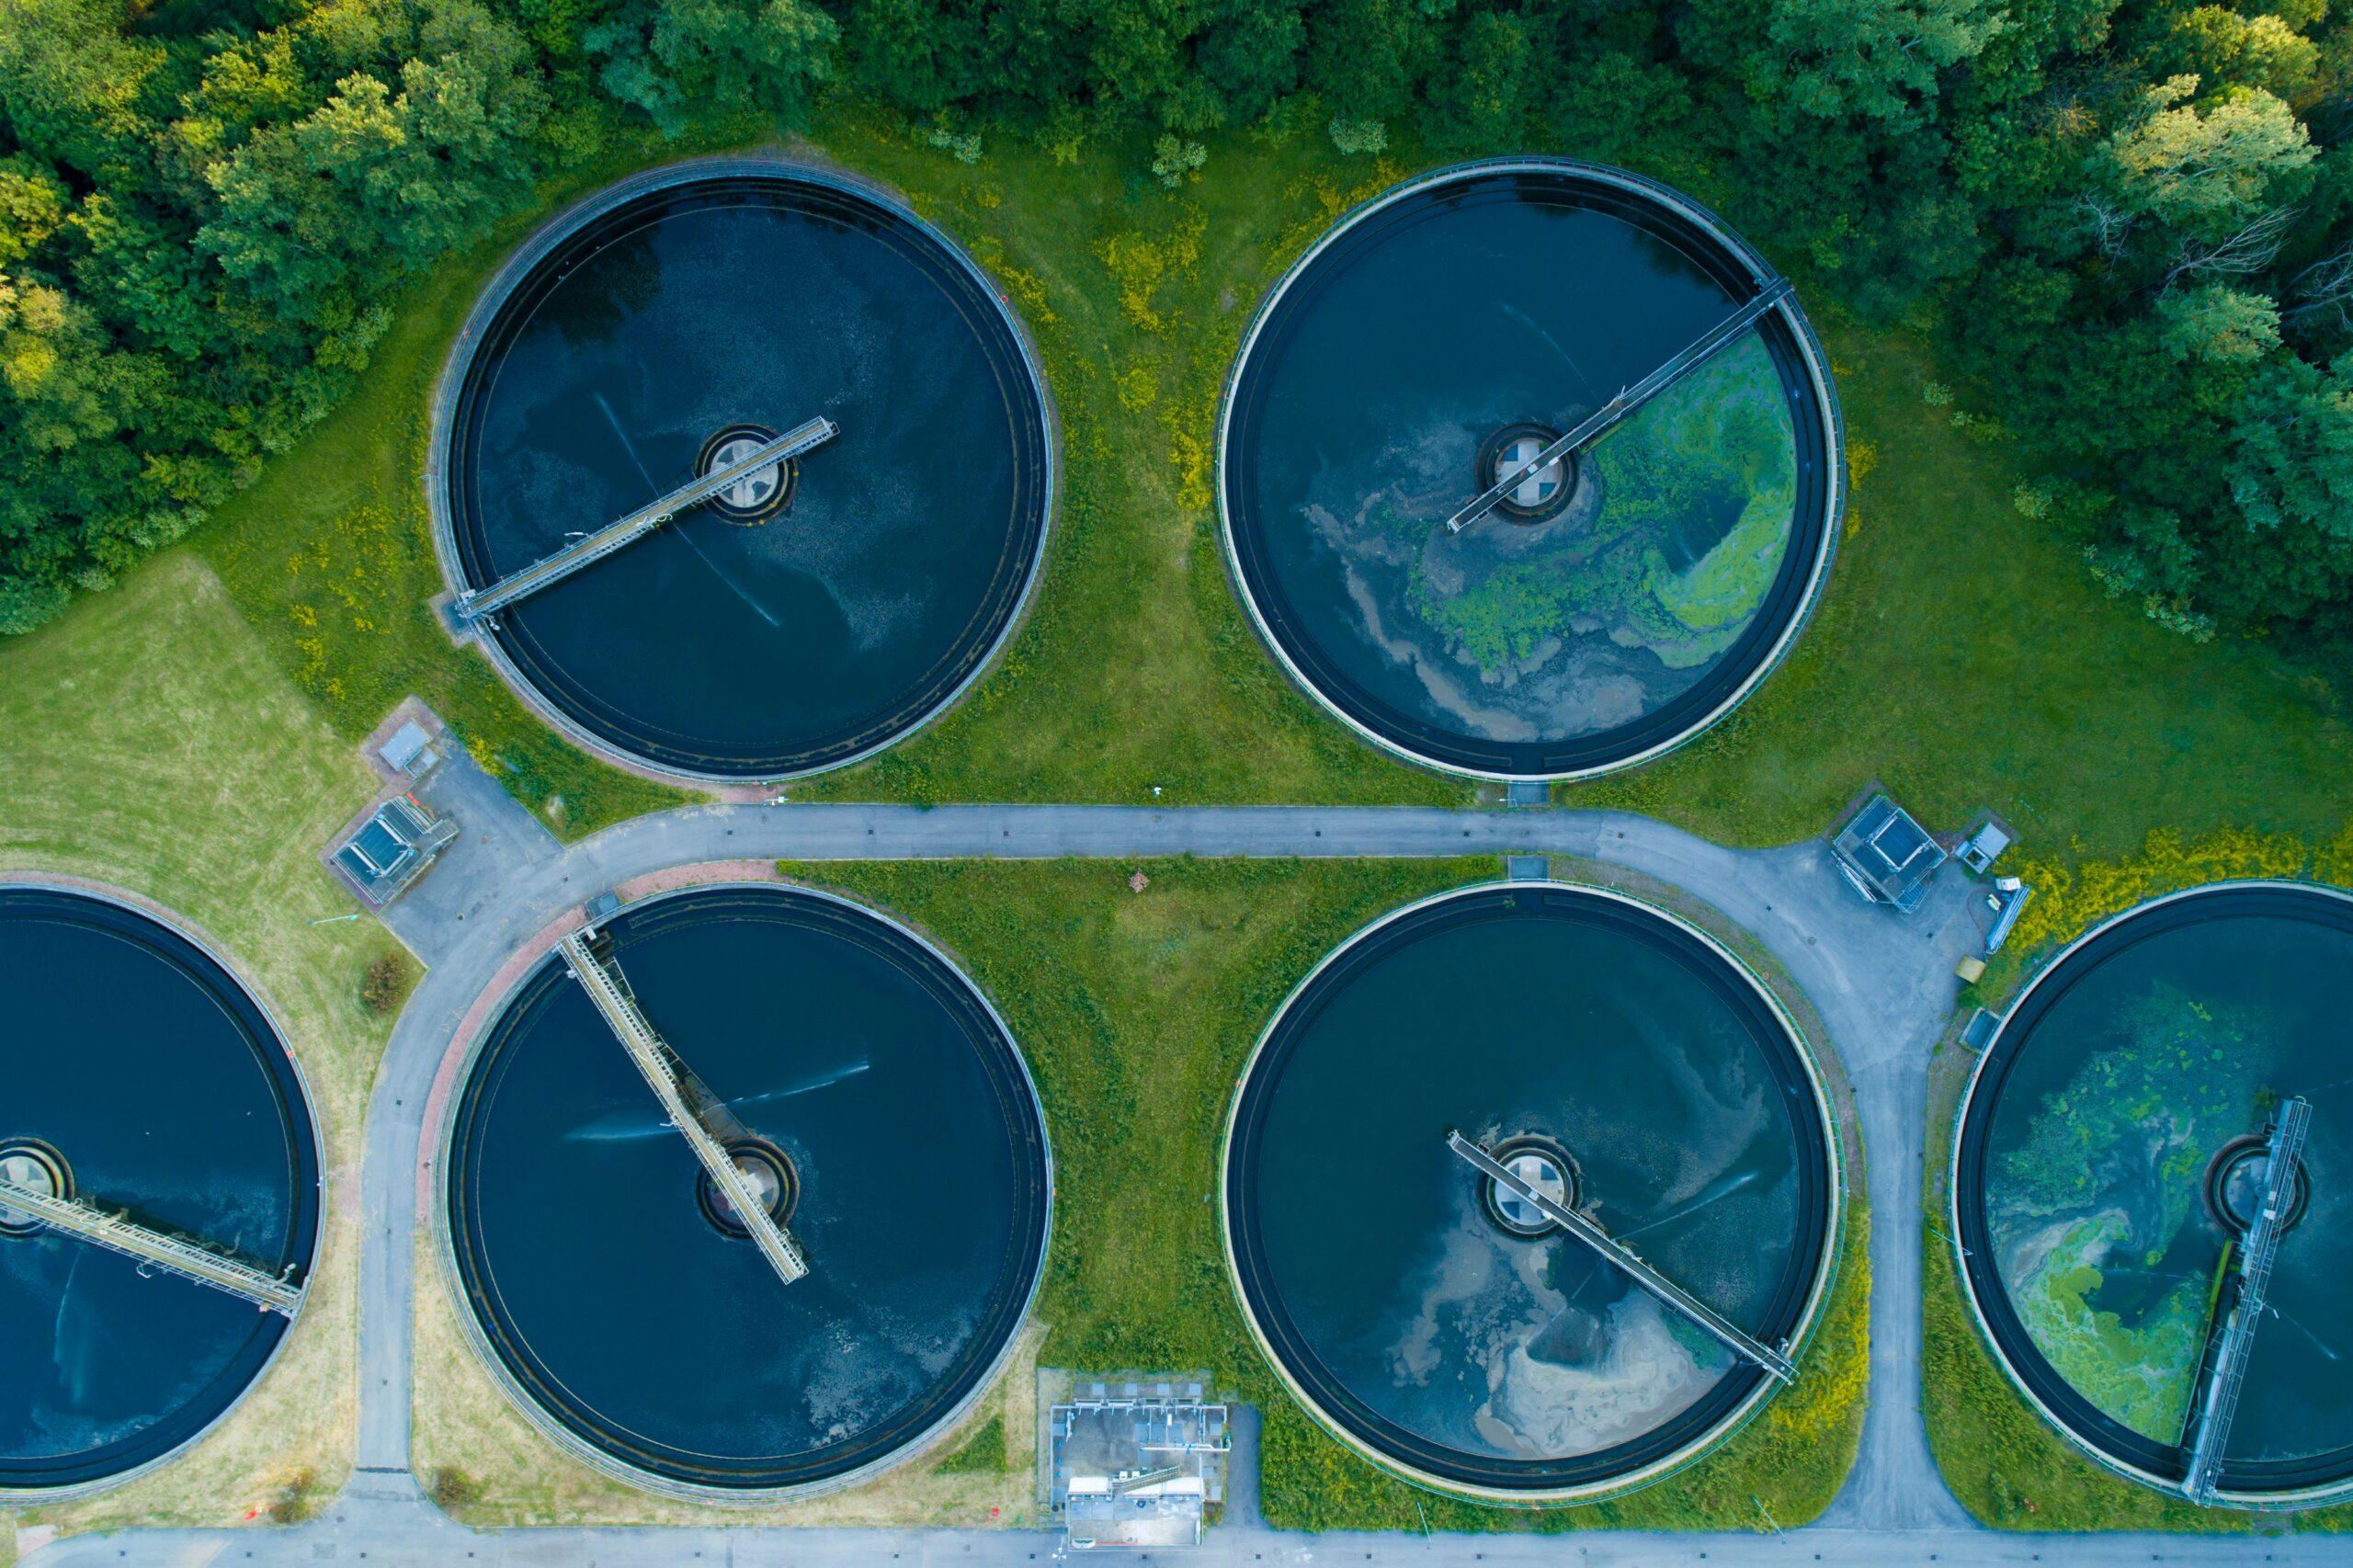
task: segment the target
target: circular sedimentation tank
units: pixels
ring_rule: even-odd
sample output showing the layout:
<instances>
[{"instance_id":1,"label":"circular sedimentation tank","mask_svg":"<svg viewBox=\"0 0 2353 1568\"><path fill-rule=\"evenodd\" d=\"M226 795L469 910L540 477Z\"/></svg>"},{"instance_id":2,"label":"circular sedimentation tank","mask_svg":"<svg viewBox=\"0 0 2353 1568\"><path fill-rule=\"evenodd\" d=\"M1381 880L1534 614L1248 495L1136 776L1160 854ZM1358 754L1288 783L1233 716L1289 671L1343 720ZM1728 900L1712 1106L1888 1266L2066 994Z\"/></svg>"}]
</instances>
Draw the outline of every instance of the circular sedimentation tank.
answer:
<instances>
[{"instance_id":1,"label":"circular sedimentation tank","mask_svg":"<svg viewBox=\"0 0 2353 1568\"><path fill-rule=\"evenodd\" d=\"M1449 1132L1473 1141L1539 1192L1591 1218L1677 1286L1770 1349L1794 1358L1828 1294L1842 1202L1837 1136L1817 1072L1796 1028L1768 991L1720 946L1686 922L1617 894L1559 884L1511 882L1445 893L1388 915L1328 955L1287 1000L1261 1037L1232 1108L1222 1181L1227 1256L1253 1333L1295 1394L1330 1430L1377 1462L1422 1484L1493 1500L1535 1503L1591 1499L1654 1480L1701 1454L1762 1404L1778 1383L1457 1153Z\"/></svg>"},{"instance_id":2,"label":"circular sedimentation tank","mask_svg":"<svg viewBox=\"0 0 2353 1568\"><path fill-rule=\"evenodd\" d=\"M768 160L726 158L659 171L619 185L566 213L521 249L484 293L443 378L428 483L444 570L459 592L485 587L815 417L833 420L838 432L793 461L760 470L617 551L495 614L483 643L540 710L582 743L653 770L701 778L778 778L847 764L901 738L950 704L1011 633L1041 562L1056 472L1048 400L1023 333L993 283L950 240L893 201L840 176Z\"/></svg>"},{"instance_id":3,"label":"circular sedimentation tank","mask_svg":"<svg viewBox=\"0 0 2353 1568\"><path fill-rule=\"evenodd\" d=\"M2353 896L2307 885L2230 882L2159 899L2107 922L2063 950L2029 983L1982 1057L1959 1117L1953 1164L1953 1216L1966 1296L2001 1365L2036 1407L2076 1445L2113 1470L2169 1491L2184 1484L2210 1338L2236 1289L2231 1262L2265 1184L2267 1126L2296 1096L2310 1104L2309 1138L2283 1205L2281 1235L2222 1458L2218 1500L2247 1506L2301 1506L2353 1494L2353 1327L2343 1308L2345 1281L2353 1278Z\"/></svg>"},{"instance_id":4,"label":"circular sedimentation tank","mask_svg":"<svg viewBox=\"0 0 2353 1568\"><path fill-rule=\"evenodd\" d=\"M1346 216L1277 283L1245 340L1220 421L1220 501L1231 568L1262 636L1320 703L1379 744L1427 765L1493 778L1586 777L1656 756L1724 715L1768 673L1797 634L1824 580L1844 495L1839 415L1826 362L1792 297L1567 459L1527 473L1491 513L1454 532L1448 524L1473 498L1679 357L1778 281L1768 263L1711 214L1671 189L1621 171L1558 160L1516 159L1446 170L1400 186Z\"/></svg>"},{"instance_id":5,"label":"circular sedimentation tank","mask_svg":"<svg viewBox=\"0 0 2353 1568\"><path fill-rule=\"evenodd\" d=\"M806 1257L810 1273L788 1285L775 1274L561 957L551 954L522 979L472 1049L445 1134L444 1221L454 1282L477 1347L524 1414L591 1465L653 1490L722 1498L769 1498L845 1485L911 1455L970 1408L1008 1357L1043 1269L1052 1175L1042 1114L1017 1047L984 997L937 949L903 926L844 899L802 889L741 884L681 891L632 903L600 928L645 1017L742 1131L728 1145L735 1163Z\"/></svg>"},{"instance_id":6,"label":"circular sedimentation tank","mask_svg":"<svg viewBox=\"0 0 2353 1568\"><path fill-rule=\"evenodd\" d=\"M152 1228L198 1240L299 1286L308 1279L319 1234L321 1197L315 1124L298 1070L264 1008L221 960L189 935L111 896L55 887L0 884L0 989L11 1014L0 1042L0 1175L51 1196L73 1198ZM171 1458L219 1422L269 1364L291 1324L288 1317L57 1231L0 1199L0 1495L58 1498L126 1478Z\"/></svg>"}]
</instances>

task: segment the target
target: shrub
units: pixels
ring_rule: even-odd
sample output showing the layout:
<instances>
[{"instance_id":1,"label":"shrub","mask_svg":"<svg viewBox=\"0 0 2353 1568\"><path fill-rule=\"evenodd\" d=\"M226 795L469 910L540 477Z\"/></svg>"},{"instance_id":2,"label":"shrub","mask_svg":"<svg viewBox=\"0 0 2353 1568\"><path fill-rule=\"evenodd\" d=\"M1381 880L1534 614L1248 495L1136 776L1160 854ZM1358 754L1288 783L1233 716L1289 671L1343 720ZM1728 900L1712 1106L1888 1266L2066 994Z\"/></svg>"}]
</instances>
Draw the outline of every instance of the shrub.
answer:
<instances>
[{"instance_id":1,"label":"shrub","mask_svg":"<svg viewBox=\"0 0 2353 1568\"><path fill-rule=\"evenodd\" d=\"M1329 133L1336 148L1345 155L1376 154L1385 152L1387 143L1385 125L1380 119L1358 118L1337 113L1329 123Z\"/></svg>"},{"instance_id":2,"label":"shrub","mask_svg":"<svg viewBox=\"0 0 2353 1568\"><path fill-rule=\"evenodd\" d=\"M369 1013L381 1016L395 1012L404 1000L413 982L409 965L399 953L388 950L380 954L368 965L362 979L359 994L362 1005Z\"/></svg>"}]
</instances>

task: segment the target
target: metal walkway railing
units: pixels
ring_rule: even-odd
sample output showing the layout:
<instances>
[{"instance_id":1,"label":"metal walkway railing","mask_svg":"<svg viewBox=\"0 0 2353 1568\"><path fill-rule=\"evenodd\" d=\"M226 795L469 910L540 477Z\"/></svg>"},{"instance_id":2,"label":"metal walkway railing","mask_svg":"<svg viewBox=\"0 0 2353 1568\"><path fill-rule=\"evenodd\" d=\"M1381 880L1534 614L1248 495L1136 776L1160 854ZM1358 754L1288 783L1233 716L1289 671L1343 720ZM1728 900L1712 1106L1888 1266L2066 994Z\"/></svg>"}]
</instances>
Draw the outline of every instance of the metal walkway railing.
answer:
<instances>
[{"instance_id":1,"label":"metal walkway railing","mask_svg":"<svg viewBox=\"0 0 2353 1568\"><path fill-rule=\"evenodd\" d=\"M460 592L450 604L450 614L460 626L471 625L591 565L672 520L677 514L706 502L750 474L796 458L838 435L838 426L820 415L764 444L744 458L722 466L553 553L484 587Z\"/></svg>"},{"instance_id":2,"label":"metal walkway railing","mask_svg":"<svg viewBox=\"0 0 2353 1568\"><path fill-rule=\"evenodd\" d=\"M561 955L658 1098L672 1126L684 1137L716 1187L781 1280L789 1285L809 1274L809 1266L795 1242L785 1233L718 1140L693 1109L682 1083L684 1065L653 1028L614 966L600 959L589 947L590 929L566 935L558 945Z\"/></svg>"},{"instance_id":3,"label":"metal walkway railing","mask_svg":"<svg viewBox=\"0 0 2353 1568\"><path fill-rule=\"evenodd\" d=\"M1495 1158L1482 1145L1451 1130L1447 1141L1455 1153L1484 1176L1536 1209L1565 1231L1582 1240L1629 1276L1637 1284L1742 1358L1756 1365L1784 1384L1794 1381L1795 1368L1785 1354L1763 1344L1654 1268L1590 1217L1542 1193Z\"/></svg>"},{"instance_id":4,"label":"metal walkway railing","mask_svg":"<svg viewBox=\"0 0 2353 1568\"><path fill-rule=\"evenodd\" d=\"M242 1297L260 1307L291 1318L301 1304L303 1289L189 1238L164 1233L100 1208L86 1199L63 1198L0 1177L0 1204L37 1219L51 1229L203 1285Z\"/></svg>"},{"instance_id":5,"label":"metal walkway railing","mask_svg":"<svg viewBox=\"0 0 2353 1568\"><path fill-rule=\"evenodd\" d=\"M1606 434L1668 387L1728 347L1794 290L1791 283L1778 278L1736 312L1635 384L1624 389L1579 425L1513 469L1499 475L1495 484L1447 520L1449 532L1457 532L1488 514L1524 481Z\"/></svg>"},{"instance_id":6,"label":"metal walkway railing","mask_svg":"<svg viewBox=\"0 0 2353 1568\"><path fill-rule=\"evenodd\" d=\"M2307 1100L2295 1096L2283 1104L2273 1126L2267 1155L2266 1185L2262 1204L2250 1223L2242 1246L2238 1292L2209 1364L2204 1395L2183 1486L2184 1495L2203 1506L2215 1501L2227 1441L2245 1380L2252 1342L2265 1307L2268 1283L2297 1183L2298 1163L2308 1136L2311 1108Z\"/></svg>"}]
</instances>

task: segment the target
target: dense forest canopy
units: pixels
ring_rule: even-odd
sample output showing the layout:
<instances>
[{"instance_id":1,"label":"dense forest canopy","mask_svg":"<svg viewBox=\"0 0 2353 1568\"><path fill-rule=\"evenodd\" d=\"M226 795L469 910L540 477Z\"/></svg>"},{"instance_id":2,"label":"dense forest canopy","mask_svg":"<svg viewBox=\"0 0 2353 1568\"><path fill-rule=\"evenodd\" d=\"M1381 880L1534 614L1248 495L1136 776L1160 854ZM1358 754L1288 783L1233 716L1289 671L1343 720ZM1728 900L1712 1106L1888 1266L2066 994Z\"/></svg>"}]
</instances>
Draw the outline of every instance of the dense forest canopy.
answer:
<instances>
[{"instance_id":1,"label":"dense forest canopy","mask_svg":"<svg viewBox=\"0 0 2353 1568\"><path fill-rule=\"evenodd\" d=\"M387 324L392 287L528 202L537 178L578 164L629 119L673 131L713 110L795 119L827 90L882 102L952 142L984 131L1070 150L1114 134L1155 132L1170 178L1200 168L1199 135L1302 113L1346 154L1406 137L1440 153L1546 148L1642 167L1691 184L1821 289L1869 316L1928 321L1982 427L2019 441L2042 476L2018 492L2019 508L2081 540L2092 572L2157 618L2197 636L2219 626L2270 631L2308 653L2353 643L2353 0L2249 0L2236 6L2165 0L0 0L0 631L24 631L190 527L341 396Z\"/></svg>"}]
</instances>

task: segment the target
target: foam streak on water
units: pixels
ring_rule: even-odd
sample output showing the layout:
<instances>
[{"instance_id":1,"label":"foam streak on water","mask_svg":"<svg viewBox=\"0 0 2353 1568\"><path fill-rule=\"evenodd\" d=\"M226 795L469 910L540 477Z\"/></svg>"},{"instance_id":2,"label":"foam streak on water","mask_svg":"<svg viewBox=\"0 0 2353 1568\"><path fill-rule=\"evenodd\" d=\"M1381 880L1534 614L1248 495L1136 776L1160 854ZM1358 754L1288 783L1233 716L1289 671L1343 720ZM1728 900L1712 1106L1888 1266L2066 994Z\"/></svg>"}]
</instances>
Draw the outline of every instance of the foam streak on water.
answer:
<instances>
[{"instance_id":1,"label":"foam streak on water","mask_svg":"<svg viewBox=\"0 0 2353 1568\"><path fill-rule=\"evenodd\" d=\"M673 1130L665 1119L649 1118L635 1110L609 1112L566 1134L571 1141L612 1142L655 1138L670 1135ZM724 1101L726 1108L738 1114L831 1085L868 1071L870 1061L864 1057L825 1071L806 1081L782 1088Z\"/></svg>"},{"instance_id":2,"label":"foam streak on water","mask_svg":"<svg viewBox=\"0 0 2353 1568\"><path fill-rule=\"evenodd\" d=\"M1622 1243L1671 1223L1689 1217L1733 1195L1759 1178L1762 1172L1753 1166L1727 1174L1693 1199L1654 1219L1619 1234L1616 1239Z\"/></svg>"},{"instance_id":3,"label":"foam streak on water","mask_svg":"<svg viewBox=\"0 0 2353 1568\"><path fill-rule=\"evenodd\" d=\"M1524 311L1506 301L1499 303L1505 314L1540 339L1573 370L1589 393L1598 398L1601 394L1583 368L1554 335Z\"/></svg>"},{"instance_id":4,"label":"foam streak on water","mask_svg":"<svg viewBox=\"0 0 2353 1568\"><path fill-rule=\"evenodd\" d=\"M668 531L681 538L719 581L771 627L779 627L781 620L718 565L696 541L684 525L686 519L676 519ZM631 460L655 496L663 493L663 486L653 477L633 442L601 391L592 393L595 401L612 426Z\"/></svg>"}]
</instances>

